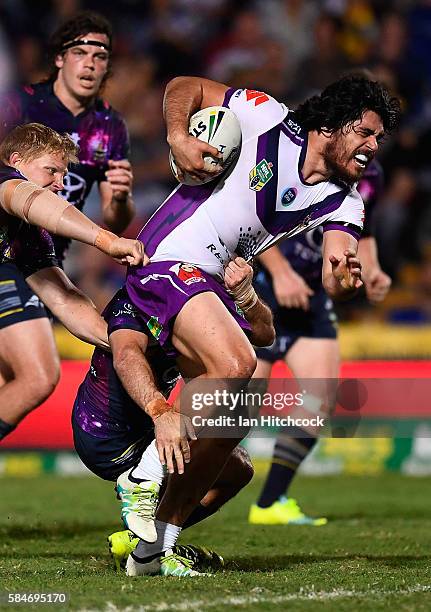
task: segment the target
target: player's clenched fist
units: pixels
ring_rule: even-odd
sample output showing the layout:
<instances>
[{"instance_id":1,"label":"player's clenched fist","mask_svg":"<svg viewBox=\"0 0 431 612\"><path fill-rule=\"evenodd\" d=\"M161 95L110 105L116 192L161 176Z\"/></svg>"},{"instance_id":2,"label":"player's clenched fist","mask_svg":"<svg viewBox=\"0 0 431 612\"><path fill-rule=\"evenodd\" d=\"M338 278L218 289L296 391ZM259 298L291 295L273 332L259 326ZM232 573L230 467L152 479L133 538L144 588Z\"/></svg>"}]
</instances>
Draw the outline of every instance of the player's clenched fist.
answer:
<instances>
[{"instance_id":1,"label":"player's clenched fist","mask_svg":"<svg viewBox=\"0 0 431 612\"><path fill-rule=\"evenodd\" d=\"M251 284L253 277L253 269L242 257L237 257L228 263L225 269L224 276L224 281L227 288L233 292L241 282L246 281Z\"/></svg>"},{"instance_id":2,"label":"player's clenched fist","mask_svg":"<svg viewBox=\"0 0 431 612\"><path fill-rule=\"evenodd\" d=\"M118 262L124 265L130 264L134 266L145 265L150 261L145 253L143 244L140 240L122 238L106 230L101 229L99 232L94 243L97 248L114 259Z\"/></svg>"},{"instance_id":3,"label":"player's clenched fist","mask_svg":"<svg viewBox=\"0 0 431 612\"><path fill-rule=\"evenodd\" d=\"M376 267L369 272L364 280L366 293L368 300L372 303L378 303L384 300L391 286L392 282L391 278L380 268Z\"/></svg>"},{"instance_id":4,"label":"player's clenched fist","mask_svg":"<svg viewBox=\"0 0 431 612\"><path fill-rule=\"evenodd\" d=\"M238 257L228 263L225 269L224 276L225 285L239 307L246 312L255 306L258 300L258 297L252 285L253 275L253 269L242 257Z\"/></svg>"},{"instance_id":5,"label":"player's clenched fist","mask_svg":"<svg viewBox=\"0 0 431 612\"><path fill-rule=\"evenodd\" d=\"M131 194L133 182L133 176L131 164L126 158L121 160L108 160L109 170L106 171L105 175L107 180L112 187L114 198L119 199L117 200L125 199Z\"/></svg>"}]
</instances>

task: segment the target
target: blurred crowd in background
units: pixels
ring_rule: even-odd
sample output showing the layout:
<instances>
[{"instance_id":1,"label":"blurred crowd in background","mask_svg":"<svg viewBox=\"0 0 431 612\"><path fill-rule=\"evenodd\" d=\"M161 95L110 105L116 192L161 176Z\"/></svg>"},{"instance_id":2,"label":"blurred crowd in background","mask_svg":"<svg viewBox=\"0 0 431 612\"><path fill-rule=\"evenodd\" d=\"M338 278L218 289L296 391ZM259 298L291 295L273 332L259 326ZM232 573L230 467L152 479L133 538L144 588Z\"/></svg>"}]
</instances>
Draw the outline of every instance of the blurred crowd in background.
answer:
<instances>
[{"instance_id":1,"label":"blurred crowd in background","mask_svg":"<svg viewBox=\"0 0 431 612\"><path fill-rule=\"evenodd\" d=\"M37 82L46 76L46 41L52 30L81 9L94 9L112 20L115 34L113 72L103 94L125 118L130 132L135 183L134 193L138 217L127 233L132 236L175 185L169 166L162 111L162 98L166 82L177 74L201 75L232 85L264 90L291 107L319 90L348 70L366 67L403 100L404 116L400 132L387 138L378 155L385 171L386 185L374 219L382 266L394 278L395 288L385 305L373 316L420 321L431 321L431 130L431 0L73 0L0 0L1 45L9 47L15 83ZM79 284L102 307L122 281L124 271L111 265L92 249L74 247L67 267ZM86 208L87 214L97 216L99 210L95 195ZM357 314L354 307L347 313L351 318Z\"/></svg>"}]
</instances>

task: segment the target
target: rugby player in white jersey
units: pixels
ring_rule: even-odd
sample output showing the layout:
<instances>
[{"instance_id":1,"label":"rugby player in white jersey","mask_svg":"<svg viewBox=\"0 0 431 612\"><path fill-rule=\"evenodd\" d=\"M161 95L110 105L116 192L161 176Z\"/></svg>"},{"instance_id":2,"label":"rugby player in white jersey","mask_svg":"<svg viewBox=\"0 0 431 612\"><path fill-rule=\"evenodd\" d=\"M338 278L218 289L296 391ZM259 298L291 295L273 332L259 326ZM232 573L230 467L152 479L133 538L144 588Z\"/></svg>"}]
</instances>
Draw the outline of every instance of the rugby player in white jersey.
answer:
<instances>
[{"instance_id":1,"label":"rugby player in white jersey","mask_svg":"<svg viewBox=\"0 0 431 612\"><path fill-rule=\"evenodd\" d=\"M230 391L247 386L256 366L255 354L246 334L250 329L236 307L248 311L256 305L257 296L250 285L233 300L221 283L224 265L237 256L250 260L281 240L321 225L324 231L322 281L328 295L337 299L352 296L361 285L361 268L356 252L363 221L363 203L354 186L376 153L383 134L394 128L399 117L399 103L378 83L361 76L350 75L339 80L292 112L266 94L252 90L234 89L204 79L189 77L176 78L167 86L164 108L169 143L179 170L200 177L204 176L203 154L218 155L216 150L188 134L189 117L198 109L222 104L236 113L242 129L242 149L234 169L207 184L197 187L180 185L153 215L139 235L151 260L149 266L129 271L126 288L131 301L140 312L156 341L167 350L172 350L195 366L196 377L185 386L188 393L201 392L210 379L222 380ZM128 561L128 574L150 573L164 551L174 544L183 524L220 472L238 440L226 433L226 438L210 439L200 438L193 443L191 460L184 472L171 477L157 511L157 541L153 544L141 543ZM123 494L139 485L139 467L120 479ZM181 453L189 454L188 443L181 437L181 444L172 449L176 461L182 463ZM126 390L133 389L134 379L125 372L121 380ZM147 411L161 414L171 408L159 402ZM182 401L181 412L190 414L190 406ZM180 414L180 403L177 399L173 409ZM163 462L172 460L165 451Z\"/></svg>"}]
</instances>

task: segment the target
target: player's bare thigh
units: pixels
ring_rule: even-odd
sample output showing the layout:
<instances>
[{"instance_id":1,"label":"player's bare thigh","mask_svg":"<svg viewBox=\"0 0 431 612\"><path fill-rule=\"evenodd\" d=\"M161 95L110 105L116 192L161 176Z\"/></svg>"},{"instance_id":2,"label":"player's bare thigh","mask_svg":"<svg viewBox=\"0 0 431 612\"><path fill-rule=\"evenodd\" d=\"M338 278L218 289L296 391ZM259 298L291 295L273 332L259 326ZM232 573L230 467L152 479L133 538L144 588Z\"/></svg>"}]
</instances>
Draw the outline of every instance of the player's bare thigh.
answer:
<instances>
[{"instance_id":1,"label":"player's bare thigh","mask_svg":"<svg viewBox=\"0 0 431 612\"><path fill-rule=\"evenodd\" d=\"M207 377L220 378L249 378L253 373L256 363L255 353L246 335L218 297L213 292L204 292L193 297L187 302L178 315L175 322L173 332L173 344L180 353L198 366L203 367Z\"/></svg>"},{"instance_id":2,"label":"player's bare thigh","mask_svg":"<svg viewBox=\"0 0 431 612\"><path fill-rule=\"evenodd\" d=\"M340 365L339 345L337 339L319 338L310 338L302 337L296 341L286 354L285 361L302 388L306 390L312 410L328 414L334 406Z\"/></svg>"},{"instance_id":3,"label":"player's bare thigh","mask_svg":"<svg viewBox=\"0 0 431 612\"><path fill-rule=\"evenodd\" d=\"M296 378L319 378L323 379L332 378L338 378L340 365L339 345L337 339L325 338L314 338L300 337L287 352L285 356L286 363Z\"/></svg>"},{"instance_id":4,"label":"player's bare thigh","mask_svg":"<svg viewBox=\"0 0 431 612\"><path fill-rule=\"evenodd\" d=\"M41 378L45 379L48 374L50 378L58 378L59 368L59 360L56 348L51 325L48 318L40 318L16 323L0 330L0 375L5 383L15 377L30 378Z\"/></svg>"}]
</instances>

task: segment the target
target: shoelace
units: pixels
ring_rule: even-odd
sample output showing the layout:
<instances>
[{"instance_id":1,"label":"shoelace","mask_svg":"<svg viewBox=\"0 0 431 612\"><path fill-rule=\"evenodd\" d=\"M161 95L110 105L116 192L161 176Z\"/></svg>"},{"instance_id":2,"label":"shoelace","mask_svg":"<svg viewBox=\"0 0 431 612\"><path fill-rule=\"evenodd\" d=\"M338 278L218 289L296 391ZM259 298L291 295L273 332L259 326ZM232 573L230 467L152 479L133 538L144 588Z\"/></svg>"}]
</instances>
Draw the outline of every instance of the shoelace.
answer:
<instances>
[{"instance_id":1,"label":"shoelace","mask_svg":"<svg viewBox=\"0 0 431 612\"><path fill-rule=\"evenodd\" d=\"M169 555L161 558L160 561L161 565L164 563L168 562L173 560L178 562L184 566L188 569L192 570L194 564L192 560L181 556L175 553L173 553Z\"/></svg>"},{"instance_id":2,"label":"shoelace","mask_svg":"<svg viewBox=\"0 0 431 612\"><path fill-rule=\"evenodd\" d=\"M157 499L157 495L153 491L139 489L135 489L130 496L138 514L142 517L146 519L154 519L155 517L156 504L154 502L155 499Z\"/></svg>"}]
</instances>

